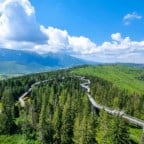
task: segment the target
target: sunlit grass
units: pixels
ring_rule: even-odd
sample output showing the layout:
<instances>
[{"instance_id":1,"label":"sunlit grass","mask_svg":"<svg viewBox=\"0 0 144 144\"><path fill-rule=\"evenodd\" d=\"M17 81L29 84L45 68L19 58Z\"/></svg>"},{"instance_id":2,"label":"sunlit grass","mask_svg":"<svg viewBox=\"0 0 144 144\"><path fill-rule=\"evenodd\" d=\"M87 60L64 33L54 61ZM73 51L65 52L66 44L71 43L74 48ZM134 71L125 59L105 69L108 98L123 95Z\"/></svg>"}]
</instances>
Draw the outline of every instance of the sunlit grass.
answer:
<instances>
[{"instance_id":1,"label":"sunlit grass","mask_svg":"<svg viewBox=\"0 0 144 144\"><path fill-rule=\"evenodd\" d=\"M13 135L0 135L0 144L41 144L39 142L32 140L25 140L23 135L17 134Z\"/></svg>"},{"instance_id":2,"label":"sunlit grass","mask_svg":"<svg viewBox=\"0 0 144 144\"><path fill-rule=\"evenodd\" d=\"M81 75L87 75L94 76L102 78L111 82L118 87L122 89L124 89L129 90L127 91L134 93L132 92L141 93L139 94L144 93L144 82L143 80L139 80L138 77L141 77L139 76L144 75L144 69L129 67L121 65L107 65L103 66L91 66L80 68L73 70L73 74L74 73Z\"/></svg>"},{"instance_id":3,"label":"sunlit grass","mask_svg":"<svg viewBox=\"0 0 144 144\"><path fill-rule=\"evenodd\" d=\"M140 144L140 142L142 134L142 129L141 128L131 127L129 128L130 136L130 137L135 143Z\"/></svg>"},{"instance_id":4,"label":"sunlit grass","mask_svg":"<svg viewBox=\"0 0 144 144\"><path fill-rule=\"evenodd\" d=\"M24 144L23 136L21 135L14 135L10 136L4 135L0 135L0 144Z\"/></svg>"}]
</instances>

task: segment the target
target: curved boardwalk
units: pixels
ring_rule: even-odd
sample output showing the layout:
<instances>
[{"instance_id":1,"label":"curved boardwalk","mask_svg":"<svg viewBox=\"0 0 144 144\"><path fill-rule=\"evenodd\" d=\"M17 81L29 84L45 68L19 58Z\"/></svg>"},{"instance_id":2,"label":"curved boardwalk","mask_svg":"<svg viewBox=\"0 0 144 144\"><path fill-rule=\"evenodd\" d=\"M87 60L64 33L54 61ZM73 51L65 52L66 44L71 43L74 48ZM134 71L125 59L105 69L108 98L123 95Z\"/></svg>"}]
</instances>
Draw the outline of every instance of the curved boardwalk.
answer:
<instances>
[{"instance_id":1,"label":"curved boardwalk","mask_svg":"<svg viewBox=\"0 0 144 144\"><path fill-rule=\"evenodd\" d=\"M36 82L30 86L30 88L19 97L19 101L22 108L23 106L24 108L25 104L24 98L31 92L34 87L43 83L45 83L51 80L50 78L49 80L45 80Z\"/></svg>"},{"instance_id":2,"label":"curved boardwalk","mask_svg":"<svg viewBox=\"0 0 144 144\"><path fill-rule=\"evenodd\" d=\"M81 86L81 87L86 90L87 94L88 97L90 102L91 102L92 106L98 109L102 109L111 114L115 115L119 115L124 118L128 120L128 121L137 125L143 128L144 126L144 121L136 118L134 117L132 117L126 114L122 111L117 111L119 110L109 108L105 106L98 104L96 102L90 94L90 83L91 83L89 79L85 79L84 77L79 77L81 81L85 81L79 85ZM32 90L32 88L43 83L45 83L51 80L51 79L49 80L45 80L36 82L30 86L30 88L19 97L19 101L22 107L26 106L25 105L24 99Z\"/></svg>"},{"instance_id":3,"label":"curved boardwalk","mask_svg":"<svg viewBox=\"0 0 144 144\"><path fill-rule=\"evenodd\" d=\"M94 107L98 109L102 109L111 114L115 115L119 115L124 118L128 120L130 122L139 126L143 128L144 126L144 121L128 115L123 112L124 111L119 111L115 109L112 109L102 105L96 103L92 96L90 94L90 81L89 79L85 79L84 76L81 80L85 81L83 82L85 83L80 84L82 88L84 88L86 90L88 98L89 98L89 100L93 106Z\"/></svg>"},{"instance_id":4,"label":"curved boardwalk","mask_svg":"<svg viewBox=\"0 0 144 144\"><path fill-rule=\"evenodd\" d=\"M128 115L122 111L119 111L115 109L112 109L108 107L98 104L96 102L90 94L90 80L88 79L83 78L85 77L81 77L80 80L84 81L84 82L80 84L83 89L87 92L87 96L88 96L90 102L94 108L102 110L100 109L102 109L106 111L108 113L114 115L119 115L123 118L129 121L129 122L141 127L142 127L143 131L141 141L141 142L139 143L144 144L144 121L140 119L133 117L129 115Z\"/></svg>"},{"instance_id":5,"label":"curved boardwalk","mask_svg":"<svg viewBox=\"0 0 144 144\"><path fill-rule=\"evenodd\" d=\"M112 109L108 107L98 104L96 102L90 94L90 83L91 83L89 79L85 79L85 77L78 76L74 76L80 79L80 80L84 82L79 85L86 91L86 92L90 102L94 108L101 110L103 109L104 110L108 113L114 115L119 115L123 118L129 121L129 122L134 124L143 128L143 135L144 133L144 121L136 118L129 115L128 115L122 111L119 111L115 109ZM49 80L45 80L36 82L33 84L32 84L30 88L19 97L19 101L22 107L26 106L25 105L25 103L24 98L32 91L33 87L34 87L43 83L45 83L51 80L50 78ZM144 144L144 136L142 136L141 144Z\"/></svg>"}]
</instances>

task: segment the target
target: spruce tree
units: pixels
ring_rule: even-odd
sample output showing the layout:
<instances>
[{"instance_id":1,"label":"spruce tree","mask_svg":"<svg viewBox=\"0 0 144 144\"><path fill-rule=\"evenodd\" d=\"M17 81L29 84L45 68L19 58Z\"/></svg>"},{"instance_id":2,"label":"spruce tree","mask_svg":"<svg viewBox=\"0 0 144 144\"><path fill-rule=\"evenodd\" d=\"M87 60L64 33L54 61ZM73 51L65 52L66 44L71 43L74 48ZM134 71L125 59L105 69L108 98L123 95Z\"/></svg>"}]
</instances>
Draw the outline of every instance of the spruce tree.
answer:
<instances>
[{"instance_id":1,"label":"spruce tree","mask_svg":"<svg viewBox=\"0 0 144 144\"><path fill-rule=\"evenodd\" d=\"M60 107L61 106L57 106L54 113L53 120L53 127L54 131L53 140L53 144L60 144L61 142L61 133L62 119L61 121L62 117L62 111Z\"/></svg>"},{"instance_id":2,"label":"spruce tree","mask_svg":"<svg viewBox=\"0 0 144 144\"><path fill-rule=\"evenodd\" d=\"M64 109L62 115L62 122L61 137L61 143L64 144L73 144L73 133L74 119L74 115L73 111L71 107L71 101L70 96L66 96L68 97L67 100L66 104L64 105Z\"/></svg>"},{"instance_id":3,"label":"spruce tree","mask_svg":"<svg viewBox=\"0 0 144 144\"><path fill-rule=\"evenodd\" d=\"M100 110L100 116L98 122L98 126L96 134L96 137L98 144L113 144L113 141L111 129L110 130L111 124L111 120L107 113L102 110L101 112Z\"/></svg>"},{"instance_id":4,"label":"spruce tree","mask_svg":"<svg viewBox=\"0 0 144 144\"><path fill-rule=\"evenodd\" d=\"M115 117L114 119L113 134L113 143L116 144L129 144L130 142L130 137L128 129L128 125L126 121L124 120L119 116Z\"/></svg>"},{"instance_id":5,"label":"spruce tree","mask_svg":"<svg viewBox=\"0 0 144 144\"><path fill-rule=\"evenodd\" d=\"M3 128L0 130L4 132L2 133L9 134L14 133L16 126L15 128L14 117L14 101L11 89L5 89L2 95L2 101L1 99L2 105L2 109L1 120L4 119L1 124L4 125L0 128Z\"/></svg>"}]
</instances>

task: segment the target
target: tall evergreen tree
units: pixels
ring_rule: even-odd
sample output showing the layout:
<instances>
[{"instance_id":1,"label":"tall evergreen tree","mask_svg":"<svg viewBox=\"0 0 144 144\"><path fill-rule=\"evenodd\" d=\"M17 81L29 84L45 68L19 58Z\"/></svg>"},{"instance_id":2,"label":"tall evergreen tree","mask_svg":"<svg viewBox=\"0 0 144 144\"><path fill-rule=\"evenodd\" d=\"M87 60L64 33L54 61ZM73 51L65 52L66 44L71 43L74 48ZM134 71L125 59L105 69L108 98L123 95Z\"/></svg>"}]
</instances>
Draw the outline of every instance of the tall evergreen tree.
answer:
<instances>
[{"instance_id":1,"label":"tall evergreen tree","mask_svg":"<svg viewBox=\"0 0 144 144\"><path fill-rule=\"evenodd\" d=\"M114 118L113 127L113 143L116 144L130 144L130 137L128 129L128 125L126 121L121 118L121 117L118 116Z\"/></svg>"},{"instance_id":2,"label":"tall evergreen tree","mask_svg":"<svg viewBox=\"0 0 144 144\"><path fill-rule=\"evenodd\" d=\"M6 89L6 87L2 95L2 101L1 99L2 105L2 109L1 120L3 119L5 120L0 122L3 122L0 124L4 126L0 127L2 128L1 131L6 134L10 134L14 132L16 127L15 128L14 117L14 101L11 89Z\"/></svg>"},{"instance_id":3,"label":"tall evergreen tree","mask_svg":"<svg viewBox=\"0 0 144 144\"><path fill-rule=\"evenodd\" d=\"M110 118L108 114L102 110L100 113L100 115L98 123L99 123L98 126L96 134L96 137L98 144L113 144L112 131L110 128L111 124L111 122Z\"/></svg>"},{"instance_id":4,"label":"tall evergreen tree","mask_svg":"<svg viewBox=\"0 0 144 144\"><path fill-rule=\"evenodd\" d=\"M64 109L62 115L62 122L61 137L61 143L64 144L73 144L73 133L74 119L74 115L73 111L71 107L71 101L70 96L66 96L68 97L67 100L66 104L64 105Z\"/></svg>"},{"instance_id":5,"label":"tall evergreen tree","mask_svg":"<svg viewBox=\"0 0 144 144\"><path fill-rule=\"evenodd\" d=\"M55 144L60 144L61 142L61 133L62 119L61 121L62 117L62 111L60 107L58 106L57 106L54 113L53 120L53 130L54 128L53 142Z\"/></svg>"}]
</instances>

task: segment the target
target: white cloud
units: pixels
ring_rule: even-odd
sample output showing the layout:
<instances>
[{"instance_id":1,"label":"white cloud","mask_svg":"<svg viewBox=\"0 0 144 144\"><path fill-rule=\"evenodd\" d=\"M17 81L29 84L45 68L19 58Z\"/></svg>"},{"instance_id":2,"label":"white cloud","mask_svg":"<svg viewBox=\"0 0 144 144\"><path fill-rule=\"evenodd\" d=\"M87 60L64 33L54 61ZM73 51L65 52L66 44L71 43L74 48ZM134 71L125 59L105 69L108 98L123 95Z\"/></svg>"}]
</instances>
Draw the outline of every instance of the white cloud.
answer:
<instances>
[{"instance_id":1,"label":"white cloud","mask_svg":"<svg viewBox=\"0 0 144 144\"><path fill-rule=\"evenodd\" d=\"M111 41L106 41L99 45L93 42L89 38L82 36L71 36L67 31L52 27L47 27L47 28L42 25L40 26L36 20L35 13L35 9L28 0L1 0L0 3L0 47L14 49L23 49L32 51L43 54L50 52L63 52L69 54L86 59L95 61L112 62L133 62L144 63L144 41L133 41L128 37L124 37L119 33L115 33L111 35ZM125 16L124 20L127 21L127 20L140 19L141 17L133 13L133 19L131 14Z\"/></svg>"},{"instance_id":2,"label":"white cloud","mask_svg":"<svg viewBox=\"0 0 144 144\"><path fill-rule=\"evenodd\" d=\"M91 54L99 51L99 50L94 42L93 42L89 39L87 38L82 36L78 37L74 37L73 35L73 37L69 36L69 46L72 50L73 52L77 54L78 53L80 53L82 55L87 54Z\"/></svg>"},{"instance_id":3,"label":"white cloud","mask_svg":"<svg viewBox=\"0 0 144 144\"><path fill-rule=\"evenodd\" d=\"M121 34L120 33L116 33L111 35L112 40L120 42L121 40L122 42Z\"/></svg>"},{"instance_id":4,"label":"white cloud","mask_svg":"<svg viewBox=\"0 0 144 144\"><path fill-rule=\"evenodd\" d=\"M131 13L129 13L124 16L123 20L125 25L129 25L131 22L132 21L137 19L138 20L142 19L142 16L138 14L135 12Z\"/></svg>"},{"instance_id":5,"label":"white cloud","mask_svg":"<svg viewBox=\"0 0 144 144\"><path fill-rule=\"evenodd\" d=\"M121 36L121 41L117 41L117 39L112 39L112 41L110 42L104 42L102 45L98 46L101 51L99 53L95 53L94 55L97 59L96 60L107 62L129 62L140 63L144 63L144 41L133 41L128 37L122 38Z\"/></svg>"},{"instance_id":6,"label":"white cloud","mask_svg":"<svg viewBox=\"0 0 144 144\"><path fill-rule=\"evenodd\" d=\"M130 15L130 13L124 16L124 20L130 20L137 19L141 19L142 17L143 16L139 15L135 12L131 13Z\"/></svg>"},{"instance_id":7,"label":"white cloud","mask_svg":"<svg viewBox=\"0 0 144 144\"><path fill-rule=\"evenodd\" d=\"M69 36L66 30L61 30L56 28L50 27L46 28L43 26L41 26L41 30L46 36L47 34L48 42L47 40L47 45L51 50L52 51L56 52L64 49L67 49L68 43L68 38Z\"/></svg>"},{"instance_id":8,"label":"white cloud","mask_svg":"<svg viewBox=\"0 0 144 144\"><path fill-rule=\"evenodd\" d=\"M104 42L100 45L97 45L89 39L85 37L82 36L78 37L74 36L70 36L66 30L62 30L55 28L51 27L45 28L42 26L41 28L44 33L48 36L48 39L47 44L43 45L36 45L35 48L38 52L45 53L51 51L56 52L60 51L61 52L69 53L78 57L95 61L112 62L135 62L140 63L144 61L143 54L144 56L144 41L132 41L129 37L125 37L123 38L120 33L115 33L111 35L112 40L108 42Z\"/></svg>"},{"instance_id":9,"label":"white cloud","mask_svg":"<svg viewBox=\"0 0 144 144\"><path fill-rule=\"evenodd\" d=\"M39 24L36 21L34 8L33 8L28 0L3 0L0 4L0 14L1 12L0 19L0 39L9 40L20 41L41 42L45 40L46 38L45 36L40 30Z\"/></svg>"},{"instance_id":10,"label":"white cloud","mask_svg":"<svg viewBox=\"0 0 144 144\"><path fill-rule=\"evenodd\" d=\"M90 54L99 51L97 48L96 44L89 39L85 37L82 36L78 37L74 36L70 36L66 30L62 30L52 27L45 28L44 26L41 26L41 30L46 36L47 34L48 39L47 44L46 43L43 48L43 44L41 45L36 45L34 49L38 50L40 53L52 51L53 52L57 52L62 51L66 53L75 54Z\"/></svg>"},{"instance_id":11,"label":"white cloud","mask_svg":"<svg viewBox=\"0 0 144 144\"><path fill-rule=\"evenodd\" d=\"M35 12L34 8L28 0L1 0L0 3L0 12L5 12L6 7L11 4L15 6L16 7L17 7L17 3L21 5L24 9L27 14L28 15L32 15L34 12L35 14Z\"/></svg>"}]
</instances>

